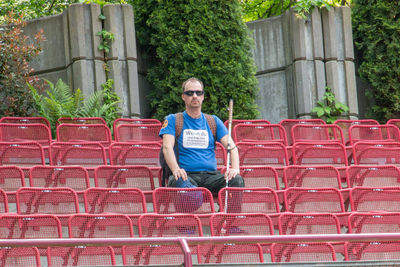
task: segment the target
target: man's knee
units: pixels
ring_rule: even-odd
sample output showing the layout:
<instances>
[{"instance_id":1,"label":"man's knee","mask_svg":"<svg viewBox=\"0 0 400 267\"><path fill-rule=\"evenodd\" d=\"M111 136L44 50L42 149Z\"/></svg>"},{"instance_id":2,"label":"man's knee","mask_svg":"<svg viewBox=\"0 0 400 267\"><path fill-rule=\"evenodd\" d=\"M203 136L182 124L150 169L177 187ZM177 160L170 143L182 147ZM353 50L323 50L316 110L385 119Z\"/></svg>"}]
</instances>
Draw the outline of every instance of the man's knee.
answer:
<instances>
[{"instance_id":1,"label":"man's knee","mask_svg":"<svg viewBox=\"0 0 400 267\"><path fill-rule=\"evenodd\" d=\"M173 175L171 175L168 180L168 187L176 187L176 181Z\"/></svg>"},{"instance_id":2,"label":"man's knee","mask_svg":"<svg viewBox=\"0 0 400 267\"><path fill-rule=\"evenodd\" d=\"M236 176L232 179L229 181L228 186L233 187L243 187L245 186L243 178L239 175Z\"/></svg>"}]
</instances>

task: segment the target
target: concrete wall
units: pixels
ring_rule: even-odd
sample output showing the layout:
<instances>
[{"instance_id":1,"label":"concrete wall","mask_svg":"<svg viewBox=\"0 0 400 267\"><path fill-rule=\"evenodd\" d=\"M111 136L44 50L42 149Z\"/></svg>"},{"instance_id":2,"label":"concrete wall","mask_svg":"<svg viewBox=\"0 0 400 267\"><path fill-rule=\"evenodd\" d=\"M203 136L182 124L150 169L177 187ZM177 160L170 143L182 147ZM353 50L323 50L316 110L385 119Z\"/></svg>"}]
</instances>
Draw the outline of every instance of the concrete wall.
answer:
<instances>
[{"instance_id":1,"label":"concrete wall","mask_svg":"<svg viewBox=\"0 0 400 267\"><path fill-rule=\"evenodd\" d=\"M325 91L325 85L331 87L339 100L349 106L351 118L358 117L358 112L354 65L354 58L350 9L346 7L336 7L329 10L314 10L307 20L297 18L293 11L288 11L283 15L247 23L255 41L253 52L260 89L258 100L261 117L275 123L286 118L311 118L310 111L322 97ZM73 4L60 15L29 21L25 33L32 35L42 28L47 40L43 45L43 52L32 65L38 75L54 82L61 78L75 89L80 87L86 95L101 89L101 84L106 81L106 74L104 70L104 63L108 63L110 69L109 78L114 79L114 89L121 98L121 106L124 117L147 117L149 107L146 97L150 89L145 78L147 71L142 49L136 46L133 8L129 5L104 5L103 14L108 18L103 22L98 18L101 13L100 5ZM111 44L111 50L106 56L97 48L101 41L100 37L95 34L104 28L115 34L115 40Z\"/></svg>"},{"instance_id":2,"label":"concrete wall","mask_svg":"<svg viewBox=\"0 0 400 267\"><path fill-rule=\"evenodd\" d=\"M285 118L310 118L312 109L325 92L325 86L332 88L338 100L350 106L350 118L358 118L358 109L355 79L353 46L350 9L346 7L336 7L329 10L323 8L322 10L314 9L306 20L297 18L293 11L288 11L283 15L271 18L251 22L247 25L252 32L255 43L253 54L257 68L257 77L260 87L259 96L256 101L260 105L261 118L269 120L276 123Z\"/></svg>"},{"instance_id":3,"label":"concrete wall","mask_svg":"<svg viewBox=\"0 0 400 267\"><path fill-rule=\"evenodd\" d=\"M104 68L104 63L108 63L110 71L109 78L114 79L114 88L121 99L121 107L123 111L123 116L142 116L142 111L139 99L142 97L139 90L138 81L137 58L133 8L129 5L105 5L102 12L107 18L103 24L99 17L101 11L100 6L95 4L73 4L61 14L29 21L25 31L26 35L32 35L42 28L47 41L43 42L43 53L31 64L39 76L55 82L60 78L75 89L80 88L86 96L101 89L101 85L106 81L106 74ZM97 48L101 41L101 37L96 34L104 28L115 34L115 39L111 44L110 53L106 55Z\"/></svg>"}]
</instances>

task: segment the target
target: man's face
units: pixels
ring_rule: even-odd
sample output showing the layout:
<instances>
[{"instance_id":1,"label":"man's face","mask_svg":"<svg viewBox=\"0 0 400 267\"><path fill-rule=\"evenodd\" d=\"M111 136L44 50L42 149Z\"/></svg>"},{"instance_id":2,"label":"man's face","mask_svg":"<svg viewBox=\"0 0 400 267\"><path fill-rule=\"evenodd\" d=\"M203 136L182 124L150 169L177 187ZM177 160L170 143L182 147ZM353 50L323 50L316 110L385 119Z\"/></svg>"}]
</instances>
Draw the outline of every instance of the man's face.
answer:
<instances>
[{"instance_id":1,"label":"man's face","mask_svg":"<svg viewBox=\"0 0 400 267\"><path fill-rule=\"evenodd\" d=\"M188 82L185 87L184 92L182 95L182 98L185 103L185 106L189 108L201 107L202 103L204 99L204 92L201 83L200 83L196 81L194 82ZM186 94L191 94L191 96ZM202 95L197 95L200 94Z\"/></svg>"}]
</instances>

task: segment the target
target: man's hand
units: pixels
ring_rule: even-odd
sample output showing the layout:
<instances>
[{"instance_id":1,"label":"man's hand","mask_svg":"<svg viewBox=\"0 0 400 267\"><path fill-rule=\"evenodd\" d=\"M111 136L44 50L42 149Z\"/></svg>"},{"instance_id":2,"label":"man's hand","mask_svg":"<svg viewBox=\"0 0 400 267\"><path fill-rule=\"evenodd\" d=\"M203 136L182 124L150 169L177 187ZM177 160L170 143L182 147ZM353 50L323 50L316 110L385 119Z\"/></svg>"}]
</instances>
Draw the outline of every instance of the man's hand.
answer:
<instances>
[{"instance_id":1,"label":"man's hand","mask_svg":"<svg viewBox=\"0 0 400 267\"><path fill-rule=\"evenodd\" d=\"M183 181L184 179L184 181L188 179L186 171L183 169L176 169L172 172L175 179L175 180L179 180L177 179L182 178Z\"/></svg>"},{"instance_id":2,"label":"man's hand","mask_svg":"<svg viewBox=\"0 0 400 267\"><path fill-rule=\"evenodd\" d=\"M235 177L237 175L239 175L240 171L238 169L230 168L225 174L225 178L228 182L229 181Z\"/></svg>"}]
</instances>

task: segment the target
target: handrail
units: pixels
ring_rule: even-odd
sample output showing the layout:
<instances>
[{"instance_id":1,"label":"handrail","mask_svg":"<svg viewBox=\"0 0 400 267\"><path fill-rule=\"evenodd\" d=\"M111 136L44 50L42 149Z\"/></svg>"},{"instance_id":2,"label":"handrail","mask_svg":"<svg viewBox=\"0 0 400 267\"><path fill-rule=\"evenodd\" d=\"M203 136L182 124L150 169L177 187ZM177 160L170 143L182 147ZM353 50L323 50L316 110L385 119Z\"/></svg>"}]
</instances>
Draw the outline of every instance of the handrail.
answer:
<instances>
[{"instance_id":1,"label":"handrail","mask_svg":"<svg viewBox=\"0 0 400 267\"><path fill-rule=\"evenodd\" d=\"M0 239L0 247L24 247L33 246L37 247L56 246L74 246L81 245L104 246L104 245L119 246L132 244L161 243L177 243L181 245L184 256L184 263L186 267L192 267L192 257L189 245L194 245L214 242L215 243L236 242L261 243L288 243L311 242L341 242L350 241L354 242L369 241L391 241L400 240L400 233L362 233L358 234L341 234L311 235L292 235L248 236L243 236L189 237L170 237L116 238L75 238L53 239Z\"/></svg>"}]
</instances>

